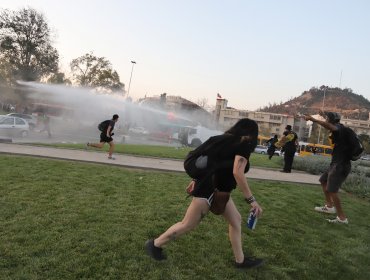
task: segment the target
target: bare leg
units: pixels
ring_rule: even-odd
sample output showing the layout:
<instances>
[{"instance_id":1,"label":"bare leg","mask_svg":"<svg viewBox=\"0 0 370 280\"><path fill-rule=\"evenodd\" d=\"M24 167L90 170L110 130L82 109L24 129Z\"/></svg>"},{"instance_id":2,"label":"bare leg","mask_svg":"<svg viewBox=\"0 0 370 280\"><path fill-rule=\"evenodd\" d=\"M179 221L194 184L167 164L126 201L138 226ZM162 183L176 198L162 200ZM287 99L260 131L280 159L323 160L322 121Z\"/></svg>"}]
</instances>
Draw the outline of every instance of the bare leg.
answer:
<instances>
[{"instance_id":1,"label":"bare leg","mask_svg":"<svg viewBox=\"0 0 370 280\"><path fill-rule=\"evenodd\" d=\"M244 261L244 255L242 247L241 234L241 216L234 203L232 199L233 198L230 198L226 206L225 211L223 215L226 220L228 221L229 225L229 237L236 262L241 263Z\"/></svg>"},{"instance_id":2,"label":"bare leg","mask_svg":"<svg viewBox=\"0 0 370 280\"><path fill-rule=\"evenodd\" d=\"M175 224L168 228L167 231L162 234L154 240L154 245L157 247L161 247L170 241L174 239L179 237L195 228L200 222L202 218L206 215L209 210L209 206L206 200L201 199L197 198L193 198L191 204L190 204L182 221Z\"/></svg>"},{"instance_id":3,"label":"bare leg","mask_svg":"<svg viewBox=\"0 0 370 280\"><path fill-rule=\"evenodd\" d=\"M329 193L330 196L333 202L337 212L337 215L341 220L345 220L346 218L346 217L342 209L340 200L338 194L339 193Z\"/></svg>"},{"instance_id":4,"label":"bare leg","mask_svg":"<svg viewBox=\"0 0 370 280\"><path fill-rule=\"evenodd\" d=\"M327 183L322 183L322 187L323 191L325 197L326 205L331 208L332 206L333 208L333 202L332 198L330 194L327 190Z\"/></svg>"},{"instance_id":5,"label":"bare leg","mask_svg":"<svg viewBox=\"0 0 370 280\"><path fill-rule=\"evenodd\" d=\"M112 157L112 154L114 150L114 142L112 141L108 143L110 147L109 146L109 151L108 156L111 157Z\"/></svg>"},{"instance_id":6,"label":"bare leg","mask_svg":"<svg viewBox=\"0 0 370 280\"><path fill-rule=\"evenodd\" d=\"M101 143L89 143L88 146L98 148L102 148L105 143L103 142L99 142Z\"/></svg>"}]
</instances>

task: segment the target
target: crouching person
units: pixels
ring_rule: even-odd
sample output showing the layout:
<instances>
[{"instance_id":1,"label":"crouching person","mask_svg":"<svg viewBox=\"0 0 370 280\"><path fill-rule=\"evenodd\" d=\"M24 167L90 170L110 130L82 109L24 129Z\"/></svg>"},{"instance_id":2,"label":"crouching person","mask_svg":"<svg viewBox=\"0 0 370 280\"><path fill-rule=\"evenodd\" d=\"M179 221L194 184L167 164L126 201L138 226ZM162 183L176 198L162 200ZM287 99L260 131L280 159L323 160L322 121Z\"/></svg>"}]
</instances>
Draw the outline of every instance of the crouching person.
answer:
<instances>
[{"instance_id":1,"label":"crouching person","mask_svg":"<svg viewBox=\"0 0 370 280\"><path fill-rule=\"evenodd\" d=\"M262 209L254 197L244 174L249 170L249 158L257 144L258 130L258 126L255 121L248 119L241 119L231 128L223 134L212 137L195 150L189 153L194 160L194 169L199 169L192 178L197 177L188 184L187 191L193 198L182 221L174 224L158 237L147 241L145 245L147 253L153 258L157 260L164 260L166 257L163 252L163 247L173 240L191 231L198 226L202 219L207 215L210 210L214 213L221 214L229 224L229 237L235 260L235 267L240 268L250 268L258 266L263 263L263 259L245 256L243 251L241 234L242 220L241 215L237 209L235 204L230 196L231 191L238 186L242 192L247 204L250 206L250 211L254 211L256 216L262 215ZM189 175L190 173L185 163L184 164L185 169Z\"/></svg>"}]
</instances>

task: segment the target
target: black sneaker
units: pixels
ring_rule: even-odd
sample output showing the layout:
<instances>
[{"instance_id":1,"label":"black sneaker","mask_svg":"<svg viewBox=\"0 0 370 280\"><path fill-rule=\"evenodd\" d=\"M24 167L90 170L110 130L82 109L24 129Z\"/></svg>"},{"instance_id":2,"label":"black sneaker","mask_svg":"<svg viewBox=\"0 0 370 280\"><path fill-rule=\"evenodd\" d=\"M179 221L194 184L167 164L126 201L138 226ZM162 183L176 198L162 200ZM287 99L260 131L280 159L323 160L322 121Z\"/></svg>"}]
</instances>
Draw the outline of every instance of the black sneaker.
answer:
<instances>
[{"instance_id":1,"label":"black sneaker","mask_svg":"<svg viewBox=\"0 0 370 280\"><path fill-rule=\"evenodd\" d=\"M264 263L263 259L261 259L253 257L245 257L243 262L241 263L239 263L235 262L235 267L238 268L251 268L260 266Z\"/></svg>"},{"instance_id":2,"label":"black sneaker","mask_svg":"<svg viewBox=\"0 0 370 280\"><path fill-rule=\"evenodd\" d=\"M166 258L162 251L164 249L155 246L154 243L154 239L149 239L151 240L147 240L145 244L146 251L148 255L156 260L160 261L161 260L165 260Z\"/></svg>"}]
</instances>

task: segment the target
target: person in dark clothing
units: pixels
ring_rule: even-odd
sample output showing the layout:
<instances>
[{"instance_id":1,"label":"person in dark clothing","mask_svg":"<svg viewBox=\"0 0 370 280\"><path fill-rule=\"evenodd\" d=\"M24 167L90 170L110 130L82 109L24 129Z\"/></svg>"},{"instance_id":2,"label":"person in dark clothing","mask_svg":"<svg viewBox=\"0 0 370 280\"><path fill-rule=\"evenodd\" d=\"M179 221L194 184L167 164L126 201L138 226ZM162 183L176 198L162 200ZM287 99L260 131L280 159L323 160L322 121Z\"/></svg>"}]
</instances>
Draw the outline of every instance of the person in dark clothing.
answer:
<instances>
[{"instance_id":1,"label":"person in dark clothing","mask_svg":"<svg viewBox=\"0 0 370 280\"><path fill-rule=\"evenodd\" d=\"M262 214L262 209L257 202L253 195L245 176L245 172L247 172L250 154L253 152L257 144L258 130L258 126L255 121L248 119L241 119L231 128L222 135L212 137L202 145L210 142L214 144L215 149L206 154L208 161L206 165L215 165L228 162L229 164L222 165L222 168L216 172L212 173L212 176L201 175L201 178L191 181L187 188L187 192L193 197L182 221L173 225L158 237L153 239L148 240L145 244L146 250L149 256L157 260L163 260L166 258L162 251L162 247L172 240L181 236L194 229L201 221L209 211L215 196L215 191L216 187L220 191L229 193L238 186L250 207L257 217ZM258 266L263 263L263 259L252 258L245 256L242 248L241 231L242 218L230 196L227 202L222 214L225 219L229 224L229 237L234 255L235 259L235 267L240 268L249 268ZM200 156L199 159L204 159L204 156Z\"/></svg>"},{"instance_id":2,"label":"person in dark clothing","mask_svg":"<svg viewBox=\"0 0 370 280\"><path fill-rule=\"evenodd\" d=\"M320 111L320 115L324 117L325 121L316 119L309 115L305 115L305 120L315 122L327 129L331 132L330 136L331 140L334 145L331 162L327 171L323 173L319 180L321 184L325 198L325 205L320 207L315 207L314 210L318 212L330 214L337 214L336 219L327 219L331 223L348 224L348 220L341 206L341 203L338 194L339 189L347 177L351 170L351 164L350 157L348 154L348 149L352 149L346 142L343 124L340 124L340 115L333 112L324 112Z\"/></svg>"},{"instance_id":3,"label":"person in dark clothing","mask_svg":"<svg viewBox=\"0 0 370 280\"><path fill-rule=\"evenodd\" d=\"M40 134L41 133L45 131L47 132L49 138L51 138L50 123L50 118L47 114L43 114L42 120L43 124L43 128L40 130Z\"/></svg>"},{"instance_id":4,"label":"person in dark clothing","mask_svg":"<svg viewBox=\"0 0 370 280\"><path fill-rule=\"evenodd\" d=\"M295 154L296 153L297 141L298 138L297 135L292 129L291 125L287 125L285 129L283 137L274 145L280 148L281 146L283 151L284 149L284 165L283 170L280 171L286 173L291 173L292 166Z\"/></svg>"},{"instance_id":5,"label":"person in dark clothing","mask_svg":"<svg viewBox=\"0 0 370 280\"><path fill-rule=\"evenodd\" d=\"M108 153L108 159L110 159L114 160L115 158L112 154L114 150L114 144L112 136L114 135L113 131L116 123L120 117L116 114L115 113L109 123L109 125L104 128L100 135L100 143L87 143L86 146L89 147L102 148L106 142L107 143L108 143L110 147Z\"/></svg>"},{"instance_id":6,"label":"person in dark clothing","mask_svg":"<svg viewBox=\"0 0 370 280\"><path fill-rule=\"evenodd\" d=\"M269 156L270 161L273 156L275 152L276 148L275 143L279 142L278 141L278 137L277 135L273 135L275 136L271 138L266 142L268 144L268 148L267 153Z\"/></svg>"}]
</instances>

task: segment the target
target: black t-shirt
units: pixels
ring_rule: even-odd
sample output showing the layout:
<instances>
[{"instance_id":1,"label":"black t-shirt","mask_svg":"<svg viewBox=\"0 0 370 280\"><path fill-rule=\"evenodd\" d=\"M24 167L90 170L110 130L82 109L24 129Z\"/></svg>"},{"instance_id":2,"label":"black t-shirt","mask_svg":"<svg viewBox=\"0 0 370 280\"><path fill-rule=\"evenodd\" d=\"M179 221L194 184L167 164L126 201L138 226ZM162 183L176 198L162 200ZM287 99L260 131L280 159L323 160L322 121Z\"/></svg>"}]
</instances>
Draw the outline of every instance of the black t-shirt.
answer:
<instances>
[{"instance_id":1,"label":"black t-shirt","mask_svg":"<svg viewBox=\"0 0 370 280\"><path fill-rule=\"evenodd\" d=\"M336 124L335 126L339 129L337 130L332 132L330 137L331 137L334 147L332 155L332 163L338 163L351 161L348 155L348 150L352 147L348 147L345 138L343 126L342 124Z\"/></svg>"},{"instance_id":2,"label":"black t-shirt","mask_svg":"<svg viewBox=\"0 0 370 280\"><path fill-rule=\"evenodd\" d=\"M220 168L218 168L214 176L213 181L215 187L221 190L227 191L236 188L236 182L233 173L233 168L234 160L236 155L242 156L248 160L248 163L244 171L244 173L248 172L250 165L249 159L252 151L253 153L253 145L248 141L242 141L240 137L230 135L226 138L224 134L225 139L219 144L218 149L212 150L208 155L210 159L215 160L219 164Z\"/></svg>"},{"instance_id":3,"label":"black t-shirt","mask_svg":"<svg viewBox=\"0 0 370 280\"><path fill-rule=\"evenodd\" d=\"M102 134L106 134L108 130L108 127L111 126L111 128L110 132L111 134L113 130L116 122L112 120L109 120L109 124L106 126L105 127L103 131L102 130Z\"/></svg>"},{"instance_id":4,"label":"black t-shirt","mask_svg":"<svg viewBox=\"0 0 370 280\"><path fill-rule=\"evenodd\" d=\"M296 133L292 131L291 131L287 134L293 134L293 138L292 140L287 142L284 146L285 153L286 152L295 152L296 150L296 142L297 138L298 138Z\"/></svg>"}]
</instances>

